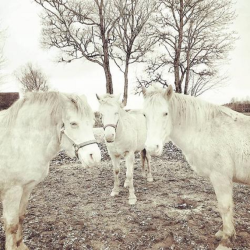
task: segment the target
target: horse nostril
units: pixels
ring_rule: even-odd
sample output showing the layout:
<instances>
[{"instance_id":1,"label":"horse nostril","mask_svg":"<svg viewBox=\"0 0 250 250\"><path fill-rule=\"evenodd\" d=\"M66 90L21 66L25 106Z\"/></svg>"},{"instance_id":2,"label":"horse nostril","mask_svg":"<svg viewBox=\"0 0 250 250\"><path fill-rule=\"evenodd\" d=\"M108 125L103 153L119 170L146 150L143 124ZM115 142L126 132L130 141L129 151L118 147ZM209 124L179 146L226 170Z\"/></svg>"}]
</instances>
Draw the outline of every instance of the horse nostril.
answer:
<instances>
[{"instance_id":1,"label":"horse nostril","mask_svg":"<svg viewBox=\"0 0 250 250\"><path fill-rule=\"evenodd\" d=\"M156 145L156 148L159 149L159 145Z\"/></svg>"},{"instance_id":2,"label":"horse nostril","mask_svg":"<svg viewBox=\"0 0 250 250\"><path fill-rule=\"evenodd\" d=\"M93 154L90 154L90 157L93 161Z\"/></svg>"}]
</instances>

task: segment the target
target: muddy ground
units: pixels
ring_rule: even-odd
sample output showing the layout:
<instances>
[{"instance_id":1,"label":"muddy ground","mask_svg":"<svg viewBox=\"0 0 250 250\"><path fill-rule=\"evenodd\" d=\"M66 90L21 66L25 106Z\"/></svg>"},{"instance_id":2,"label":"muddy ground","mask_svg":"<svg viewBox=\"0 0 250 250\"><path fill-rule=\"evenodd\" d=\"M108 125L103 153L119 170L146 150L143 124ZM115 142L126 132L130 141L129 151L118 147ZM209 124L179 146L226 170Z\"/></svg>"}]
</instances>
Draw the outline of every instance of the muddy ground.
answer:
<instances>
[{"instance_id":1,"label":"muddy ground","mask_svg":"<svg viewBox=\"0 0 250 250\"><path fill-rule=\"evenodd\" d=\"M157 249L181 249L185 250L194 249L215 249L218 244L214 236L221 224L221 219L216 207L216 198L212 187L210 183L193 172L180 155L175 153L175 157L152 158L152 165L156 167L157 171L153 173L154 183L148 183L141 175L140 159L136 157L134 180L134 184L138 201L133 207L128 204L128 189L122 188L118 197L110 197L113 181L112 165L107 156L100 166L92 169L84 169L76 162L64 161L68 164L60 165L61 160L54 161L51 167L49 176L33 191L29 204L24 226L24 240L31 250L78 249L109 250L132 249L136 250ZM235 219L237 236L234 242L234 249L241 250L250 249L250 188L242 185L235 185L234 191L235 209ZM4 249L4 232L1 224L0 233L0 249ZM122 185L125 179L125 169L123 161L120 178Z\"/></svg>"}]
</instances>

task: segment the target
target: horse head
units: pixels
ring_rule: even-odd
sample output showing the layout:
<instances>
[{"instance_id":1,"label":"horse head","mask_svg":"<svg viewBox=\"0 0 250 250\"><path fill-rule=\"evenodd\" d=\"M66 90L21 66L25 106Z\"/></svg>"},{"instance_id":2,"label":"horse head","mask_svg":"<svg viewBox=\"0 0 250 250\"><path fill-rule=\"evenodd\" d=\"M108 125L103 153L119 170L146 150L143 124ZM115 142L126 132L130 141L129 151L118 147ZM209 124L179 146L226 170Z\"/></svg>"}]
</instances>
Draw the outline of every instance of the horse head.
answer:
<instances>
[{"instance_id":1,"label":"horse head","mask_svg":"<svg viewBox=\"0 0 250 250\"><path fill-rule=\"evenodd\" d=\"M93 130L94 120L94 115L87 102L85 96L80 97L70 95L72 96L68 96L67 100L64 104L64 108L62 118L62 123L60 126L60 133L59 137L60 143L61 148L65 150L67 154L71 157L75 156L81 161L83 165L92 166L101 161L101 154L94 136Z\"/></svg>"},{"instance_id":2,"label":"horse head","mask_svg":"<svg viewBox=\"0 0 250 250\"><path fill-rule=\"evenodd\" d=\"M121 109L121 108L125 107L122 105L124 104L119 101L120 97L120 95L117 96L113 95L107 94L101 97L97 95L96 96L99 102L99 111L102 117L102 121L105 135L106 142L110 143L114 142L115 139L117 126L119 122L119 117Z\"/></svg>"},{"instance_id":3,"label":"horse head","mask_svg":"<svg viewBox=\"0 0 250 250\"><path fill-rule=\"evenodd\" d=\"M171 120L169 109L169 102L173 94L173 89L171 85L167 89L157 86L152 86L147 90L143 88L144 103L143 105L144 115L146 118L147 127L147 131L146 150L152 155L161 155L162 153L164 144L170 134L172 129L172 125Z\"/></svg>"}]
</instances>

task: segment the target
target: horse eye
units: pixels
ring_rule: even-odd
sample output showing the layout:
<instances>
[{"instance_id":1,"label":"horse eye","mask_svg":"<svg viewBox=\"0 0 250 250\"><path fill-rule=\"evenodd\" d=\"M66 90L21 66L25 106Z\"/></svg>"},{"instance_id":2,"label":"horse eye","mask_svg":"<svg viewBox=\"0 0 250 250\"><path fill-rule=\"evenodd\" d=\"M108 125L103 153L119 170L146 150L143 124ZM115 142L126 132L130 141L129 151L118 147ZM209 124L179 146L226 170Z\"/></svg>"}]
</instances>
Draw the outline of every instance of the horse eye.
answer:
<instances>
[{"instance_id":1,"label":"horse eye","mask_svg":"<svg viewBox=\"0 0 250 250\"><path fill-rule=\"evenodd\" d=\"M74 127L76 127L78 124L75 122L71 122L70 125Z\"/></svg>"},{"instance_id":2,"label":"horse eye","mask_svg":"<svg viewBox=\"0 0 250 250\"><path fill-rule=\"evenodd\" d=\"M144 115L145 118L146 116L146 114L142 114Z\"/></svg>"},{"instance_id":3,"label":"horse eye","mask_svg":"<svg viewBox=\"0 0 250 250\"><path fill-rule=\"evenodd\" d=\"M167 116L168 115L167 111L165 114L164 112L164 116Z\"/></svg>"}]
</instances>

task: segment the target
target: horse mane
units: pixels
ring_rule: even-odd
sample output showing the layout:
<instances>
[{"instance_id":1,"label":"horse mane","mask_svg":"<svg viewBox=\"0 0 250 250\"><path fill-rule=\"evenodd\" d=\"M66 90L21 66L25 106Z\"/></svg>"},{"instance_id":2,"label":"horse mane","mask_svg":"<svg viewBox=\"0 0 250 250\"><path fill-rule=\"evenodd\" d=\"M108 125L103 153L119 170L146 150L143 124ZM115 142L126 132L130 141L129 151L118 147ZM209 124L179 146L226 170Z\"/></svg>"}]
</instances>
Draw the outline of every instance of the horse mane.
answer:
<instances>
[{"instance_id":1,"label":"horse mane","mask_svg":"<svg viewBox=\"0 0 250 250\"><path fill-rule=\"evenodd\" d=\"M224 116L225 115L235 119L235 114L225 107L217 105L207 102L195 97L184 95L178 93L174 93L169 103L169 107L174 118L176 122L187 124L191 122L193 127L200 128L207 124L207 122L220 116Z\"/></svg>"},{"instance_id":2,"label":"horse mane","mask_svg":"<svg viewBox=\"0 0 250 250\"><path fill-rule=\"evenodd\" d=\"M118 104L119 102L117 100L116 96L115 96L112 94L105 94L101 96L100 101L101 104L107 104L113 106L114 104Z\"/></svg>"},{"instance_id":3,"label":"horse mane","mask_svg":"<svg viewBox=\"0 0 250 250\"><path fill-rule=\"evenodd\" d=\"M63 111L67 105L67 101L70 102L79 114L89 117L93 117L93 114L85 98L81 98L76 95L70 94L64 94L57 92L30 92L25 94L23 98L16 101L10 108L6 110L2 121L6 126L11 127L15 122L21 109L30 106L31 108L30 113L32 113L32 108L35 104L39 108L39 112L47 112L46 113L53 124L58 123L58 120L61 119ZM37 110L33 112L38 112Z\"/></svg>"},{"instance_id":4,"label":"horse mane","mask_svg":"<svg viewBox=\"0 0 250 250\"><path fill-rule=\"evenodd\" d=\"M213 104L192 96L177 93L173 93L173 95L169 102L169 109L174 120L179 123L183 124L187 124L192 122L192 126L199 127L199 128L206 124L210 120L215 118L219 116L226 116L235 119L241 115L236 112L226 107ZM162 88L162 85L158 84L154 84L148 88L148 90L146 93L146 98L147 102L153 105L155 104L162 105L162 98L158 97L164 97L163 95L166 89Z\"/></svg>"},{"instance_id":5,"label":"horse mane","mask_svg":"<svg viewBox=\"0 0 250 250\"><path fill-rule=\"evenodd\" d=\"M133 114L143 114L143 111L140 109L129 109L131 110L126 110L128 113Z\"/></svg>"}]
</instances>

